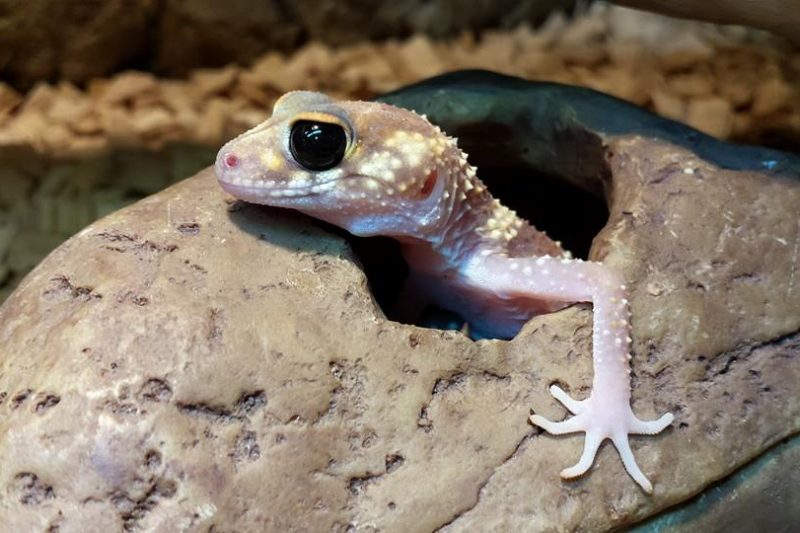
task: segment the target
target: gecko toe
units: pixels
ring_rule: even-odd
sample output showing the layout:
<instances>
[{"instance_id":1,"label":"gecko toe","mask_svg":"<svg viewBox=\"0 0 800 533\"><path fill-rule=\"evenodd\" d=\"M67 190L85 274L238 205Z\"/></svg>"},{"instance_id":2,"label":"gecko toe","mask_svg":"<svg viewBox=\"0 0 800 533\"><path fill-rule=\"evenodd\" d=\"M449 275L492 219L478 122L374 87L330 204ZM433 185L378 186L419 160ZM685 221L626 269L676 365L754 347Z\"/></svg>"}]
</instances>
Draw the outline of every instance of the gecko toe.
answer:
<instances>
[{"instance_id":1,"label":"gecko toe","mask_svg":"<svg viewBox=\"0 0 800 533\"><path fill-rule=\"evenodd\" d=\"M656 420L652 421L644 421L631 414L632 419L629 425L629 433L635 434L652 435L658 434L671 424L675 417L670 413L666 413Z\"/></svg>"},{"instance_id":2,"label":"gecko toe","mask_svg":"<svg viewBox=\"0 0 800 533\"><path fill-rule=\"evenodd\" d=\"M603 439L596 433L587 433L582 454L578 462L574 466L564 469L560 474L562 478L567 479L576 477L585 473L592 465L596 456L597 451Z\"/></svg>"},{"instance_id":3,"label":"gecko toe","mask_svg":"<svg viewBox=\"0 0 800 533\"><path fill-rule=\"evenodd\" d=\"M572 414L578 414L583 411L583 405L584 401L576 400L571 397L562 389L557 385L553 384L550 388L550 391L553 397L565 406Z\"/></svg>"},{"instance_id":4,"label":"gecko toe","mask_svg":"<svg viewBox=\"0 0 800 533\"><path fill-rule=\"evenodd\" d=\"M581 417L576 416L564 421L556 422L551 421L539 415L532 415L529 420L535 425L540 427L550 434L558 435L585 431L585 426Z\"/></svg>"},{"instance_id":5,"label":"gecko toe","mask_svg":"<svg viewBox=\"0 0 800 533\"><path fill-rule=\"evenodd\" d=\"M637 464L629 443L627 434L619 434L612 437L612 440L620 456L626 470L629 474L642 488L648 494L652 494L652 485Z\"/></svg>"}]
</instances>

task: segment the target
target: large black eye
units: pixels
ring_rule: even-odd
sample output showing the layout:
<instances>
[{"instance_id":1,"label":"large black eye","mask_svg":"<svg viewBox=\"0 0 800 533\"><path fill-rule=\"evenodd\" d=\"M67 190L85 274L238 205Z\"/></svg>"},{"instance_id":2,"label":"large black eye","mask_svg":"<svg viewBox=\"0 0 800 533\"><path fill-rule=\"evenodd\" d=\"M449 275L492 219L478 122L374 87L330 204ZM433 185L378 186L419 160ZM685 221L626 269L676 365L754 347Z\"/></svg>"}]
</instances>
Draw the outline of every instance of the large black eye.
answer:
<instances>
[{"instance_id":1,"label":"large black eye","mask_svg":"<svg viewBox=\"0 0 800 533\"><path fill-rule=\"evenodd\" d=\"M346 150L347 138L344 130L340 125L323 122L304 120L300 120L292 124L289 146L292 154L297 163L310 171L322 171L335 167L342 159Z\"/></svg>"}]
</instances>

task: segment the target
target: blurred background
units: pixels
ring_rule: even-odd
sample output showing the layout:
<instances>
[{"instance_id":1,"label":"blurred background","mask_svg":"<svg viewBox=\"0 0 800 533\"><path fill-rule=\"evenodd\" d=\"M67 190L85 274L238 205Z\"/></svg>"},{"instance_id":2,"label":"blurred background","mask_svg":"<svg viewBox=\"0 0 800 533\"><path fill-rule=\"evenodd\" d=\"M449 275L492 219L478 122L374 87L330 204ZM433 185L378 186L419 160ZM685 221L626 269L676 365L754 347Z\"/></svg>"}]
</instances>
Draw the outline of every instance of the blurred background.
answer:
<instances>
[{"instance_id":1,"label":"blurred background","mask_svg":"<svg viewBox=\"0 0 800 533\"><path fill-rule=\"evenodd\" d=\"M800 8L795 0L622 1L618 2L687 18L679 19L601 2L562 0L380 0L225 0L0 0L0 302L50 250L96 219L186 177L210 164L221 143L268 118L273 102L285 91L296 89L320 90L341 98L369 98L423 78L462 68L483 68L527 78L580 85L606 92L723 139L800 152Z\"/></svg>"}]
</instances>

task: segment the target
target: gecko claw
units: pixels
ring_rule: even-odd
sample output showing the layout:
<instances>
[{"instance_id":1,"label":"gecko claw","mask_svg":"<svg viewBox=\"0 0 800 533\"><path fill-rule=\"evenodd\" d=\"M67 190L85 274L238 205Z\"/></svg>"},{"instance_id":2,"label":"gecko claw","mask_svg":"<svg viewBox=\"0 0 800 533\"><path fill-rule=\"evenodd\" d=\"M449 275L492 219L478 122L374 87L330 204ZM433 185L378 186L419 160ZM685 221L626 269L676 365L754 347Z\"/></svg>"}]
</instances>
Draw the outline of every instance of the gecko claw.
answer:
<instances>
[{"instance_id":1,"label":"gecko claw","mask_svg":"<svg viewBox=\"0 0 800 533\"><path fill-rule=\"evenodd\" d=\"M665 414L655 421L642 421L635 416L629 405L614 406L612 402L604 401L596 402L591 396L585 400L574 400L556 384L550 387L551 394L571 412L576 415L563 421L554 422L539 415L531 415L530 422L551 434L557 435L580 432L586 433L583 451L577 464L563 470L560 474L562 478L568 479L580 476L590 469L593 463L600 445L606 439L610 439L619 453L623 465L628 473L647 494L652 493L652 484L637 465L627 437L632 434L657 434L670 425L674 418L671 413Z\"/></svg>"}]
</instances>

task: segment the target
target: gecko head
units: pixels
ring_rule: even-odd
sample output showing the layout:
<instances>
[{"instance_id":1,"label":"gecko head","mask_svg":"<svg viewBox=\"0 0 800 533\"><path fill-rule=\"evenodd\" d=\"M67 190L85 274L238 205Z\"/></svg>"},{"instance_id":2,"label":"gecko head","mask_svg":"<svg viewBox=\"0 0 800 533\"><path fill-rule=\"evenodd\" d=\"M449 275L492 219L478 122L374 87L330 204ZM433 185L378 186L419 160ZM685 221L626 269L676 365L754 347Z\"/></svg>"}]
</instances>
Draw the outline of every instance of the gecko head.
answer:
<instances>
[{"instance_id":1,"label":"gecko head","mask_svg":"<svg viewBox=\"0 0 800 533\"><path fill-rule=\"evenodd\" d=\"M413 112L376 102L336 102L319 93L296 91L285 95L276 103L270 119L224 145L217 156L216 173L221 186L235 197L250 202L295 209L344 228L357 235L414 236L432 227L442 217L443 201L454 165L448 165L446 159L456 150L455 143L424 118Z\"/></svg>"}]
</instances>

